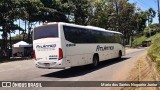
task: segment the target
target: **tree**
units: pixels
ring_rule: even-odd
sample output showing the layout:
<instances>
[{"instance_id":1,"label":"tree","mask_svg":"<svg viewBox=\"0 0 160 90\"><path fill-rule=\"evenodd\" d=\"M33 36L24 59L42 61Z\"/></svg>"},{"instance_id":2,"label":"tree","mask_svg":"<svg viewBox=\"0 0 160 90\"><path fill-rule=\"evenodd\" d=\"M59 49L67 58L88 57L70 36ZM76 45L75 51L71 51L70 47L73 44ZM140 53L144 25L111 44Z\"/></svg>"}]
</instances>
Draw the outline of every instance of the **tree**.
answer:
<instances>
[{"instance_id":1,"label":"tree","mask_svg":"<svg viewBox=\"0 0 160 90\"><path fill-rule=\"evenodd\" d=\"M32 40L31 37L31 29L34 24L34 23L38 22L42 22L44 23L45 21L52 22L68 22L66 15L65 15L67 7L65 6L66 2L63 2L66 0L22 0L21 3L21 7L23 11L22 18L22 20L27 21L28 25L28 42ZM25 32L23 33L26 33L26 29Z\"/></svg>"},{"instance_id":2,"label":"tree","mask_svg":"<svg viewBox=\"0 0 160 90\"><path fill-rule=\"evenodd\" d=\"M91 5L91 3L87 0L68 0L68 2L67 2L69 7L68 8L68 15L66 15L70 17L68 18L70 22L77 24L83 25L87 25L88 21L89 23L92 8Z\"/></svg>"},{"instance_id":3,"label":"tree","mask_svg":"<svg viewBox=\"0 0 160 90\"><path fill-rule=\"evenodd\" d=\"M66 14L69 7L67 1L65 0L40 0L42 3L44 7L40 9L40 16L41 16L39 20L43 21L44 23L45 21L52 22L61 22L59 21L64 22L68 22Z\"/></svg>"},{"instance_id":4,"label":"tree","mask_svg":"<svg viewBox=\"0 0 160 90\"><path fill-rule=\"evenodd\" d=\"M123 33L126 39L126 43L129 44L130 40L133 41L135 34L141 35L141 34L146 26L145 24L147 19L150 22L154 21L152 20L155 15L155 11L151 8L147 11L136 11L136 8L134 3L129 3L128 0L1 0L0 3L0 30L3 34L2 33L3 41L4 46L2 47L7 48L7 40L9 36L11 42L11 33L15 33L13 32L18 29L22 31L23 31L23 39L24 37L27 33L28 42L31 42L31 32L32 26L33 26L38 22L42 22L44 23L45 21L52 22L66 22L78 24L83 25L91 25L111 30L116 31ZM24 30L14 23L15 21L20 20L20 19L24 21L25 21L25 26L26 26L25 30Z\"/></svg>"},{"instance_id":5,"label":"tree","mask_svg":"<svg viewBox=\"0 0 160 90\"><path fill-rule=\"evenodd\" d=\"M31 32L32 26L34 23L35 22L41 21L40 20L40 15L39 17L40 12L40 8L44 7L43 6L43 4L39 1L41 0L21 0L20 3L20 8L19 8L22 12L21 13L21 17L19 18L25 21L25 28L26 26L27 25L28 27L28 37L27 41L30 42L32 41L30 41L31 39ZM26 31L26 28L25 29L23 33L24 37L23 35L23 39L24 39ZM28 23L28 26L27 24Z\"/></svg>"},{"instance_id":6,"label":"tree","mask_svg":"<svg viewBox=\"0 0 160 90\"><path fill-rule=\"evenodd\" d=\"M154 16L155 18L156 12L151 8L150 7L148 11L147 11L148 23L150 23L150 25L153 21Z\"/></svg>"},{"instance_id":7,"label":"tree","mask_svg":"<svg viewBox=\"0 0 160 90\"><path fill-rule=\"evenodd\" d=\"M147 12L148 25L149 26L153 21L154 16L155 18L156 13L151 7ZM149 27L149 34L151 37L151 32Z\"/></svg>"},{"instance_id":8,"label":"tree","mask_svg":"<svg viewBox=\"0 0 160 90\"><path fill-rule=\"evenodd\" d=\"M129 44L131 39L131 43L133 41L135 34L143 33L143 31L146 26L145 24L147 19L146 15L147 13L143 11L140 11L140 8L137 9L139 11L136 11L136 9L135 5L133 2L132 4L127 1L129 0L96 0L93 5L93 10L92 17L89 24L95 26L101 27L107 29L115 31L118 31L124 34L124 36L126 39L126 44Z\"/></svg>"},{"instance_id":9,"label":"tree","mask_svg":"<svg viewBox=\"0 0 160 90\"><path fill-rule=\"evenodd\" d=\"M148 37L151 35L152 36L159 32L160 32L160 25L158 24L150 24L149 26L144 29L144 34L147 38Z\"/></svg>"},{"instance_id":10,"label":"tree","mask_svg":"<svg viewBox=\"0 0 160 90\"><path fill-rule=\"evenodd\" d=\"M1 20L0 21L0 25L2 33L2 35L3 43L2 48L6 50L8 45L8 44L7 40L9 36L10 38L10 44L9 44L11 48L11 33L18 29L21 29L22 30L18 25L14 24L14 20L15 22L19 17L20 12L19 11L19 4L20 6L19 0L13 0L15 1L11 0L1 0L0 3L0 9L1 7L0 12L0 16Z\"/></svg>"},{"instance_id":11,"label":"tree","mask_svg":"<svg viewBox=\"0 0 160 90\"><path fill-rule=\"evenodd\" d=\"M132 22L131 23L131 18L133 17L135 5L133 4L128 3L128 0L97 0L94 4L94 9L93 18L91 20L90 24L96 26L111 30L115 31L119 31L119 32L123 33L126 39L127 43L129 43L130 37L134 26L130 25Z\"/></svg>"},{"instance_id":12,"label":"tree","mask_svg":"<svg viewBox=\"0 0 160 90\"><path fill-rule=\"evenodd\" d=\"M92 17L88 24L99 27L107 29L111 26L111 22L114 23L114 22L113 18L115 17L111 17L115 11L111 6L111 4L106 4L106 0L95 0L97 1L93 2L93 6L92 9L93 7L92 13L91 17L92 15Z\"/></svg>"}]
</instances>

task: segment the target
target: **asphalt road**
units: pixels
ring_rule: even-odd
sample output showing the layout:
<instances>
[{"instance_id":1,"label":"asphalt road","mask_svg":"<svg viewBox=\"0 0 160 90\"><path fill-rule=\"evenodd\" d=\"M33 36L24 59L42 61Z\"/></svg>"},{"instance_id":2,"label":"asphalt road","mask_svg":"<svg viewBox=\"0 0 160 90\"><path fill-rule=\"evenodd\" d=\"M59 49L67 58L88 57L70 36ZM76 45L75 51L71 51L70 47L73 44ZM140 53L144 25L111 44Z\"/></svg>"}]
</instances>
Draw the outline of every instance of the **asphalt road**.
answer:
<instances>
[{"instance_id":1,"label":"asphalt road","mask_svg":"<svg viewBox=\"0 0 160 90\"><path fill-rule=\"evenodd\" d=\"M104 61L105 62L101 62L97 68L91 68L90 66L86 66L76 67L68 69L62 70L64 69L40 69L35 67L34 65L34 61L32 60L15 61L6 63L1 63L0 66L0 81L125 81L128 75L129 75L129 71L133 68L134 64L142 54L146 52L147 48L142 48L140 49L134 49L128 50L126 51L126 55L120 60L116 59ZM29 90L27 89L42 90L46 89L49 90L91 90L114 89L118 89L120 88L116 88L108 87L110 88L94 87L51 87L49 88L12 88L14 90L18 90L16 89L22 90L20 89ZM0 88L0 89L10 90L11 88Z\"/></svg>"}]
</instances>

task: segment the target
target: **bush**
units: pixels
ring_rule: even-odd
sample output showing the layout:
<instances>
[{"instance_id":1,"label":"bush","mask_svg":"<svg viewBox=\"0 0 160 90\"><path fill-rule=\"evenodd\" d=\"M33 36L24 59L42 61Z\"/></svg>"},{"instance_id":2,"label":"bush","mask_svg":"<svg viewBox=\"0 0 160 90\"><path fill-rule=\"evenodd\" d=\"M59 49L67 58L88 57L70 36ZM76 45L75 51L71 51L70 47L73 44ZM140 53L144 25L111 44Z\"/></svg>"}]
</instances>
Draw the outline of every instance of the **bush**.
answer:
<instances>
[{"instance_id":1,"label":"bush","mask_svg":"<svg viewBox=\"0 0 160 90\"><path fill-rule=\"evenodd\" d=\"M149 49L148 52L149 57L154 61L156 62L160 62L160 38L156 38L153 42L153 43Z\"/></svg>"},{"instance_id":2,"label":"bush","mask_svg":"<svg viewBox=\"0 0 160 90\"><path fill-rule=\"evenodd\" d=\"M136 38L133 42L133 47L136 47L141 46L143 41L147 40L147 37L143 36L142 36L138 38Z\"/></svg>"},{"instance_id":3,"label":"bush","mask_svg":"<svg viewBox=\"0 0 160 90\"><path fill-rule=\"evenodd\" d=\"M159 33L155 35L150 37L151 38L146 39L149 40L154 41L155 39L160 38L160 33Z\"/></svg>"}]
</instances>

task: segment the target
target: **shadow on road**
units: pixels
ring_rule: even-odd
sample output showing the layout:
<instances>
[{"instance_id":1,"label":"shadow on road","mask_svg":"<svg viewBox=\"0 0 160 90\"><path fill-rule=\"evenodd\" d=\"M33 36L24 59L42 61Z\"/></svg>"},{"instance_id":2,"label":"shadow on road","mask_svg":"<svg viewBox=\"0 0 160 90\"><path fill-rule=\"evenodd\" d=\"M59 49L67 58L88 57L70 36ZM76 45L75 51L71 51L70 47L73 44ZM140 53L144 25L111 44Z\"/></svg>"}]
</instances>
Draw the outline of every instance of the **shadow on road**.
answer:
<instances>
[{"instance_id":1,"label":"shadow on road","mask_svg":"<svg viewBox=\"0 0 160 90\"><path fill-rule=\"evenodd\" d=\"M98 70L102 68L107 67L114 64L124 61L128 59L129 59L129 57L125 57L125 58L120 59L122 60L118 59L114 59L103 61L99 63L98 67L94 68L90 66L92 65L88 65L82 66L74 67L67 69L62 70L55 72L43 75L42 76L42 77L46 77L61 78L66 78L79 76L84 75L91 72Z\"/></svg>"}]
</instances>

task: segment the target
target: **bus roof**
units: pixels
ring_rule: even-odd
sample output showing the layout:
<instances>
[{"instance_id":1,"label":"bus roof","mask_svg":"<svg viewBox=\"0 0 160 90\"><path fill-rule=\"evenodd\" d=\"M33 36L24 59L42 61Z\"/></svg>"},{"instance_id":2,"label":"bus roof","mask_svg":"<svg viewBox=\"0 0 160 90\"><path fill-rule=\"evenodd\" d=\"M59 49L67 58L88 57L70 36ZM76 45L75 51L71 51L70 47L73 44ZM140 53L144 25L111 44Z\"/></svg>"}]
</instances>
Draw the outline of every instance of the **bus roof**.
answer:
<instances>
[{"instance_id":1,"label":"bus roof","mask_svg":"<svg viewBox=\"0 0 160 90\"><path fill-rule=\"evenodd\" d=\"M45 25L58 24L62 25L71 26L76 27L74 26L81 28L86 28L92 30L96 30L100 31L109 32L113 33L122 34L122 33L114 31L108 30L107 30L103 28L92 26L84 26L70 23L60 22L51 22L49 23L43 25ZM40 24L40 26L41 26L41 25Z\"/></svg>"}]
</instances>

